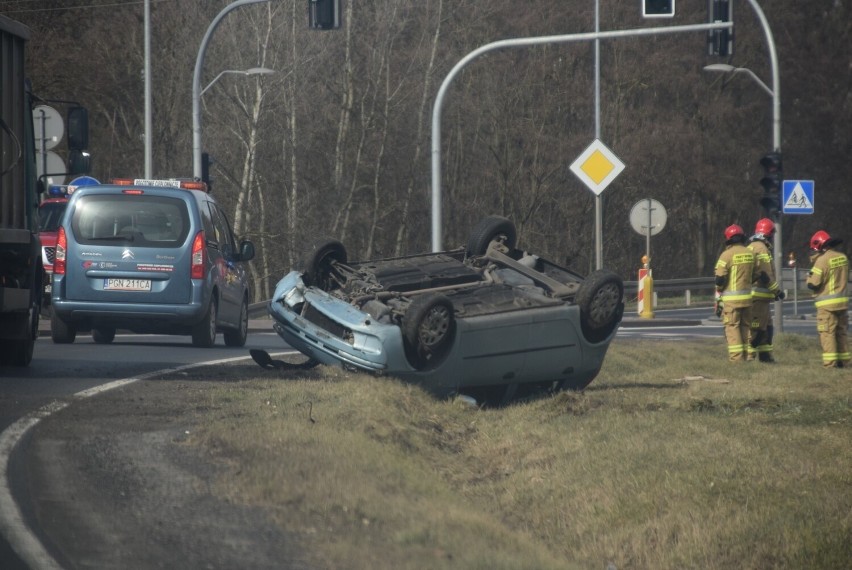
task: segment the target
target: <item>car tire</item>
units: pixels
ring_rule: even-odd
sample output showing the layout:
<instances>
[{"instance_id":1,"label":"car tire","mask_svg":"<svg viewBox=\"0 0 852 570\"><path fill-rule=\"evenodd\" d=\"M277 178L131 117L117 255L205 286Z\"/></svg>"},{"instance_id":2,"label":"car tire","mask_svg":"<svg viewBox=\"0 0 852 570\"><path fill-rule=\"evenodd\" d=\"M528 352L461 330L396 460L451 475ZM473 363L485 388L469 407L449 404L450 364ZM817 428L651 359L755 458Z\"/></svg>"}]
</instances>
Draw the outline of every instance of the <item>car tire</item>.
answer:
<instances>
[{"instance_id":1,"label":"car tire","mask_svg":"<svg viewBox=\"0 0 852 570\"><path fill-rule=\"evenodd\" d=\"M491 242L496 239L501 241L509 250L514 250L517 240L517 233L516 228L513 222L505 217L497 216L488 216L479 222L470 234L466 249L467 256L479 256L485 254Z\"/></svg>"},{"instance_id":2,"label":"car tire","mask_svg":"<svg viewBox=\"0 0 852 570\"><path fill-rule=\"evenodd\" d=\"M115 328L111 328L96 328L92 330L92 338L95 343L102 344L108 344L112 343L115 337L116 332Z\"/></svg>"},{"instance_id":3,"label":"car tire","mask_svg":"<svg viewBox=\"0 0 852 570\"><path fill-rule=\"evenodd\" d=\"M192 330L192 344L197 347L204 348L209 348L215 345L216 337L217 304L214 297L209 303L207 312L204 317Z\"/></svg>"},{"instance_id":4,"label":"car tire","mask_svg":"<svg viewBox=\"0 0 852 570\"><path fill-rule=\"evenodd\" d=\"M325 291L331 290L334 285L330 277L333 263L347 263L347 253L345 247L340 241L330 238L323 238L314 242L303 255L301 265L303 275L302 280L309 286L315 286Z\"/></svg>"},{"instance_id":5,"label":"car tire","mask_svg":"<svg viewBox=\"0 0 852 570\"><path fill-rule=\"evenodd\" d=\"M53 310L51 317L51 335L52 339L55 344L68 344L73 343L76 337L76 327L63 321Z\"/></svg>"},{"instance_id":6,"label":"car tire","mask_svg":"<svg viewBox=\"0 0 852 570\"><path fill-rule=\"evenodd\" d=\"M575 304L579 306L581 314L581 325L585 338L591 342L600 342L610 335L621 320L624 311L623 294L623 281L617 274L608 270L597 270L589 275L581 284L575 298Z\"/></svg>"},{"instance_id":7,"label":"car tire","mask_svg":"<svg viewBox=\"0 0 852 570\"><path fill-rule=\"evenodd\" d=\"M225 345L231 347L240 347L244 346L247 340L248 332L248 303L246 298L244 298L241 306L238 329L226 329L223 334Z\"/></svg>"},{"instance_id":8,"label":"car tire","mask_svg":"<svg viewBox=\"0 0 852 570\"><path fill-rule=\"evenodd\" d=\"M406 310L403 320L403 334L410 363L417 369L430 369L438 365L449 353L455 333L455 321L452 302L443 294L426 294L414 298Z\"/></svg>"}]
</instances>

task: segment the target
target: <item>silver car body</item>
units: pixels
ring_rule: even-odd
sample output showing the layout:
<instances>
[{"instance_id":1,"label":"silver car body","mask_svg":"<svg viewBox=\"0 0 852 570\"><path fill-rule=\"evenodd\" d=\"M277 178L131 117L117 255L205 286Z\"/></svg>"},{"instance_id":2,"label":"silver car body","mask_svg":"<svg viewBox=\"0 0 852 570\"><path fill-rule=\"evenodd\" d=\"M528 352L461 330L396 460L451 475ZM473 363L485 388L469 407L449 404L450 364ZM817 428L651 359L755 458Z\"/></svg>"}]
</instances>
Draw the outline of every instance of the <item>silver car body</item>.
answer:
<instances>
[{"instance_id":1,"label":"silver car body","mask_svg":"<svg viewBox=\"0 0 852 570\"><path fill-rule=\"evenodd\" d=\"M445 357L435 365L423 368L412 365L399 321L386 307L387 303L364 299L370 295L351 295L338 290L328 291L306 284L301 271L290 271L277 285L269 306L275 330L288 344L321 363L396 376L442 394L451 394L471 387L504 386L552 383L561 388L582 389L597 375L623 312L622 299L607 329L589 339L583 330L581 308L572 301L584 278L537 257L521 254L512 257L493 250L479 261L466 257L464 250L348 264L347 270L373 277L383 275L385 287L405 290L399 300L438 290L452 301L456 331ZM555 295L551 288L561 290Z\"/></svg>"}]
</instances>

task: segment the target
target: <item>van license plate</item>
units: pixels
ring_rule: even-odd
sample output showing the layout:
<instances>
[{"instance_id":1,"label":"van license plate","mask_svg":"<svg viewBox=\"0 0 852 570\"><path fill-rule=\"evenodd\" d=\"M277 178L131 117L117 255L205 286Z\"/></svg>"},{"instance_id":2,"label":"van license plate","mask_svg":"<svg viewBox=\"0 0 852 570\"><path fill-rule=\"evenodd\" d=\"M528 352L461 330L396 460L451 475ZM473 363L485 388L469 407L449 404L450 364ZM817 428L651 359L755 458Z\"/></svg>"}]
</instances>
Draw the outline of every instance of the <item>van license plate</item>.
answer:
<instances>
[{"instance_id":1,"label":"van license plate","mask_svg":"<svg viewBox=\"0 0 852 570\"><path fill-rule=\"evenodd\" d=\"M135 279L126 279L108 278L104 280L104 290L138 291L151 291L151 280Z\"/></svg>"}]
</instances>

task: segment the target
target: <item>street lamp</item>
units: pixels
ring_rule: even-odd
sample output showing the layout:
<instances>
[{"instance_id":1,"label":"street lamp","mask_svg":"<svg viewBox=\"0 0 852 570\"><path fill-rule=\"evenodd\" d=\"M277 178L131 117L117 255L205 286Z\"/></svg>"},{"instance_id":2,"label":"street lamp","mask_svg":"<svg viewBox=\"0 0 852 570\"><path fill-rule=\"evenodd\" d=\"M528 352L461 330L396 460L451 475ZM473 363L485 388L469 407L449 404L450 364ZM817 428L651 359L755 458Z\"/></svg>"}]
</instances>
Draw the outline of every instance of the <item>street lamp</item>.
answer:
<instances>
[{"instance_id":1,"label":"street lamp","mask_svg":"<svg viewBox=\"0 0 852 570\"><path fill-rule=\"evenodd\" d=\"M199 97L203 95L208 90L224 75L229 74L235 74L247 76L256 75L267 75L276 73L276 71L268 68L258 67L242 70L225 70L221 72L199 93Z\"/></svg>"},{"instance_id":2,"label":"street lamp","mask_svg":"<svg viewBox=\"0 0 852 570\"><path fill-rule=\"evenodd\" d=\"M193 148L193 177L200 179L201 175L201 121L200 102L201 92L200 83L201 69L203 64L208 43L212 34L226 15L233 10L241 6L263 2L267 2L271 0L237 0L224 8L216 17L210 25L202 41L197 57L193 76L192 91ZM217 80L218 76L208 87Z\"/></svg>"},{"instance_id":3,"label":"street lamp","mask_svg":"<svg viewBox=\"0 0 852 570\"><path fill-rule=\"evenodd\" d=\"M705 66L704 71L713 71L725 73L745 73L749 76L770 96L774 96L773 91L753 72L749 68L735 67L728 64L718 63Z\"/></svg>"}]
</instances>

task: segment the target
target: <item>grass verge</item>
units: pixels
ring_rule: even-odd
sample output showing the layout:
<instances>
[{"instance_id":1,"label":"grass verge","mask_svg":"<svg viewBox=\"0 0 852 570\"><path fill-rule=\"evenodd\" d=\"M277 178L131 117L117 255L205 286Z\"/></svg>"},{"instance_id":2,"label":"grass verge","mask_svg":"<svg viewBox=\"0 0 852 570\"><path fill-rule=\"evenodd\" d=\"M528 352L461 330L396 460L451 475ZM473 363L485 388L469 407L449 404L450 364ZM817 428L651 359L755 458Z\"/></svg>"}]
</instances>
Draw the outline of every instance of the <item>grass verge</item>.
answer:
<instances>
[{"instance_id":1,"label":"grass verge","mask_svg":"<svg viewBox=\"0 0 852 570\"><path fill-rule=\"evenodd\" d=\"M777 364L728 364L722 340L659 343L616 339L599 376L584 393L559 393L489 410L434 399L413 385L324 367L290 375L243 364L204 372L210 380L224 374L243 376L209 392L208 411L185 444L201 446L225 467L215 490L235 503L265 507L278 525L301 536L321 567L358 569L481 568L485 569L646 568L846 568L852 558L852 404L852 370L822 370L816 340L782 333L776 343Z\"/></svg>"}]
</instances>

